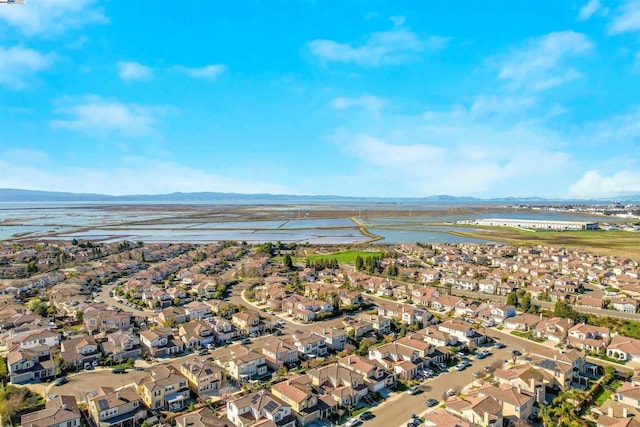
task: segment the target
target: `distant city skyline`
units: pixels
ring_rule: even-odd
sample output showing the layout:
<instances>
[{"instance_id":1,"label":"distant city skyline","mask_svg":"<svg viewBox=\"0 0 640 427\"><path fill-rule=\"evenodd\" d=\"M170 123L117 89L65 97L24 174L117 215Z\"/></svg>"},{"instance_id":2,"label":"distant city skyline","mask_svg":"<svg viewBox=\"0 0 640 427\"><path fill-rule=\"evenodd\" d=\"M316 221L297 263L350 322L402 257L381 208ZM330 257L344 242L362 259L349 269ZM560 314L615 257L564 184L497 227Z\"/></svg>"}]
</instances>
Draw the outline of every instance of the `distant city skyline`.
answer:
<instances>
[{"instance_id":1,"label":"distant city skyline","mask_svg":"<svg viewBox=\"0 0 640 427\"><path fill-rule=\"evenodd\" d=\"M23 5L0 5L0 187L119 195L209 191L217 192L378 197L422 197L439 194L485 198L499 197L596 198L640 194L640 0L622 1L577 0L572 2L421 2L399 1L336 2L309 0L215 2L198 0L186 3L73 0L32 0Z\"/></svg>"}]
</instances>

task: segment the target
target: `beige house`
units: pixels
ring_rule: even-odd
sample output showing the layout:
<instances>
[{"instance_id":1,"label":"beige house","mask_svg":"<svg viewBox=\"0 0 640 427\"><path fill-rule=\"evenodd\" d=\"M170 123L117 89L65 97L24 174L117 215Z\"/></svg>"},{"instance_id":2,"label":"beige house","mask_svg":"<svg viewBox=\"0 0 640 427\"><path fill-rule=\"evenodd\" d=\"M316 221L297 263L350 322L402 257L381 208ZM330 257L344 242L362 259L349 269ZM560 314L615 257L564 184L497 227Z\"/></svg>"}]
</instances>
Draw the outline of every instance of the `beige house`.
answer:
<instances>
[{"instance_id":1,"label":"beige house","mask_svg":"<svg viewBox=\"0 0 640 427\"><path fill-rule=\"evenodd\" d=\"M138 394L145 405L152 410L161 410L178 411L183 409L185 400L189 398L189 388L187 378L179 373L173 366L157 366L151 369L151 376L142 378L137 384Z\"/></svg>"},{"instance_id":2,"label":"beige house","mask_svg":"<svg viewBox=\"0 0 640 427\"><path fill-rule=\"evenodd\" d=\"M207 361L192 360L192 361L180 364L180 373L188 379L190 390L204 400L212 396L218 395L223 379L223 370L222 368Z\"/></svg>"},{"instance_id":3,"label":"beige house","mask_svg":"<svg viewBox=\"0 0 640 427\"><path fill-rule=\"evenodd\" d=\"M101 386L96 390L85 395L85 402L89 415L95 426L106 427L123 427L129 425L135 425L135 423L145 418L146 414L146 410L140 403L135 386L127 386L119 389L115 389L111 387Z\"/></svg>"},{"instance_id":4,"label":"beige house","mask_svg":"<svg viewBox=\"0 0 640 427\"><path fill-rule=\"evenodd\" d=\"M75 396L59 396L46 402L44 409L26 414L21 417L21 425L24 427L77 427L81 426L81 413L76 403Z\"/></svg>"}]
</instances>

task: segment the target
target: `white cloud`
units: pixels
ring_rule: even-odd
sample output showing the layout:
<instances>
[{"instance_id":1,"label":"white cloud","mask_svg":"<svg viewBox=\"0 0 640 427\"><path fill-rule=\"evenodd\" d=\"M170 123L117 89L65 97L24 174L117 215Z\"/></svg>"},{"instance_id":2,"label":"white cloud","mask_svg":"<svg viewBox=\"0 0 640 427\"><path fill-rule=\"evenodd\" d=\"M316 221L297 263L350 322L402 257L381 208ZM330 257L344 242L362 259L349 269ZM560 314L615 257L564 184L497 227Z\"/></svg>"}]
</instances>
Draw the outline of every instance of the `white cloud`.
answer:
<instances>
[{"instance_id":1,"label":"white cloud","mask_svg":"<svg viewBox=\"0 0 640 427\"><path fill-rule=\"evenodd\" d=\"M330 40L318 39L309 43L310 53L324 61L331 62L354 63L361 66L373 67L398 64L415 59L417 54L427 49L432 51L444 48L448 40L447 38L433 36L423 40L416 34L408 30L399 28L393 30L373 33L366 38L364 42L358 45L351 45Z\"/></svg>"},{"instance_id":2,"label":"white cloud","mask_svg":"<svg viewBox=\"0 0 640 427\"><path fill-rule=\"evenodd\" d=\"M128 135L140 136L154 133L159 117L166 112L166 108L140 105L107 100L94 96L89 96L78 101L72 102L65 102L54 111L61 117L51 121L51 126L56 129L61 129L96 134L112 132Z\"/></svg>"},{"instance_id":3,"label":"white cloud","mask_svg":"<svg viewBox=\"0 0 640 427\"><path fill-rule=\"evenodd\" d=\"M128 82L135 81L143 81L148 80L152 78L152 69L149 67L141 64L137 62L126 62L122 61L117 63L118 73L121 79Z\"/></svg>"},{"instance_id":4,"label":"white cloud","mask_svg":"<svg viewBox=\"0 0 640 427\"><path fill-rule=\"evenodd\" d=\"M600 121L590 124L586 126L581 137L582 141L608 146L621 146L622 144L636 146L640 140L640 107L637 107L624 114L614 115Z\"/></svg>"},{"instance_id":5,"label":"white cloud","mask_svg":"<svg viewBox=\"0 0 640 427\"><path fill-rule=\"evenodd\" d=\"M589 53L595 47L586 35L571 31L563 31L549 33L541 37L531 40L522 48L514 51L501 61L498 61L500 65L499 78L506 81L512 88L533 91L539 91L563 84L580 77L580 73L568 65L569 59Z\"/></svg>"},{"instance_id":6,"label":"white cloud","mask_svg":"<svg viewBox=\"0 0 640 427\"><path fill-rule=\"evenodd\" d=\"M609 26L608 30L609 34L618 34L626 32L640 31L640 0L628 0L623 2L615 12L615 16Z\"/></svg>"},{"instance_id":7,"label":"white cloud","mask_svg":"<svg viewBox=\"0 0 640 427\"><path fill-rule=\"evenodd\" d=\"M562 191L571 182L563 176L571 167L570 156L560 149L566 142L563 137L542 127L539 123L497 119L493 115L496 109L494 100L484 101L487 107L481 107L476 103L476 111L459 107L447 112L431 112L415 117L391 117L386 122L392 124L392 128L385 131L362 130L358 132L341 131L333 139L347 155L355 159L353 179L341 184L343 189L357 193L363 186L372 191L380 191L380 195L397 194L417 197L435 194L472 195L480 196L531 195L558 196L548 191ZM346 189L349 184L354 189Z\"/></svg>"},{"instance_id":8,"label":"white cloud","mask_svg":"<svg viewBox=\"0 0 640 427\"><path fill-rule=\"evenodd\" d=\"M97 0L30 0L27 5L15 7L0 7L0 22L4 21L10 26L18 29L27 36L60 34L70 28L78 28L88 24L108 22L101 7L96 6Z\"/></svg>"},{"instance_id":9,"label":"white cloud","mask_svg":"<svg viewBox=\"0 0 640 427\"><path fill-rule=\"evenodd\" d=\"M599 0L590 0L582 6L579 11L578 16L578 20L582 21L587 20L597 12L601 8L601 4Z\"/></svg>"},{"instance_id":10,"label":"white cloud","mask_svg":"<svg viewBox=\"0 0 640 427\"><path fill-rule=\"evenodd\" d=\"M214 191L221 192L290 194L291 189L265 180L253 181L215 174L181 164L164 160L136 157L119 159L109 168L101 168L95 165L90 167L78 166L59 166L52 169L51 162L36 165L31 161L17 162L15 157L9 160L4 155L0 157L0 168L4 173L0 175L0 188L15 188L41 190L97 193L118 195L131 194L164 194L174 192Z\"/></svg>"},{"instance_id":11,"label":"white cloud","mask_svg":"<svg viewBox=\"0 0 640 427\"><path fill-rule=\"evenodd\" d=\"M0 46L0 85L4 86L10 89L17 90L23 89L31 84L36 73L46 69L52 64L54 58L50 55L44 55L34 50L25 48L18 46L7 48Z\"/></svg>"},{"instance_id":12,"label":"white cloud","mask_svg":"<svg viewBox=\"0 0 640 427\"><path fill-rule=\"evenodd\" d=\"M382 108L389 103L386 99L371 95L365 95L355 98L341 97L335 98L330 105L335 110L340 110L361 109L375 114L379 113Z\"/></svg>"},{"instance_id":13,"label":"white cloud","mask_svg":"<svg viewBox=\"0 0 640 427\"><path fill-rule=\"evenodd\" d=\"M215 64L197 68L191 68L180 66L174 68L192 78L214 80L221 74L224 73L227 69L226 65L220 64Z\"/></svg>"},{"instance_id":14,"label":"white cloud","mask_svg":"<svg viewBox=\"0 0 640 427\"><path fill-rule=\"evenodd\" d=\"M640 193L640 171L627 170L616 172L610 175L603 175L600 171L594 170L589 170L576 182L570 187L569 194L574 197L583 198L614 197Z\"/></svg>"},{"instance_id":15,"label":"white cloud","mask_svg":"<svg viewBox=\"0 0 640 427\"><path fill-rule=\"evenodd\" d=\"M530 109L536 105L536 100L531 97L518 97L489 95L477 96L473 102L469 110L474 116L488 117L486 116L500 117L511 116L515 114L519 114Z\"/></svg>"}]
</instances>

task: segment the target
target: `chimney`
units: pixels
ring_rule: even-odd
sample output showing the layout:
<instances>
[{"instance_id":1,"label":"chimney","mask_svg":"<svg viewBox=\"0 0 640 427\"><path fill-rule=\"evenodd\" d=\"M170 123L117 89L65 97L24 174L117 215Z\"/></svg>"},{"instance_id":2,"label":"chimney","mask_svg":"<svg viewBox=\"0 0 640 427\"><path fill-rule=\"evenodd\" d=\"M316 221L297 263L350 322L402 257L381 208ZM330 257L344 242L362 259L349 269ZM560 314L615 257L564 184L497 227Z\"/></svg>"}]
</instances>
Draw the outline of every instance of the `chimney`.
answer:
<instances>
[{"instance_id":1,"label":"chimney","mask_svg":"<svg viewBox=\"0 0 640 427\"><path fill-rule=\"evenodd\" d=\"M608 416L613 418L614 416L614 410L612 406L609 406L608 409L607 414L608 412Z\"/></svg>"},{"instance_id":2,"label":"chimney","mask_svg":"<svg viewBox=\"0 0 640 427\"><path fill-rule=\"evenodd\" d=\"M623 418L627 418L628 416L628 411L626 406L623 406L622 409L622 416Z\"/></svg>"},{"instance_id":3,"label":"chimney","mask_svg":"<svg viewBox=\"0 0 640 427\"><path fill-rule=\"evenodd\" d=\"M485 410L483 418L484 422L483 424L486 426L489 426L489 413L486 411Z\"/></svg>"}]
</instances>

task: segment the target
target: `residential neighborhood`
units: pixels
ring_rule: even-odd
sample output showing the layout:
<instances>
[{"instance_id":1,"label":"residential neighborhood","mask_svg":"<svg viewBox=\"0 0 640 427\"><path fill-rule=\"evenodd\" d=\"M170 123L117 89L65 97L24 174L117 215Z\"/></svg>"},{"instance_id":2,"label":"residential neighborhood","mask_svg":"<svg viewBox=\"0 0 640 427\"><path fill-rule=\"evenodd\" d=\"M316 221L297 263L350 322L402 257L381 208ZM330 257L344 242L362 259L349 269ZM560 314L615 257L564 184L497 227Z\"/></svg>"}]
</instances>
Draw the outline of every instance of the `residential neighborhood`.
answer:
<instances>
[{"instance_id":1,"label":"residential neighborhood","mask_svg":"<svg viewBox=\"0 0 640 427\"><path fill-rule=\"evenodd\" d=\"M44 403L11 423L32 426L194 426L315 426L364 423L368 425L478 425L482 426L541 425L553 417L552 409L573 390L596 394L597 399L571 397L595 425L616 425L639 410L633 393L640 384L640 338L632 321L640 294L639 267L636 261L553 247L516 247L500 244L454 244L375 246L360 251L355 262L318 262L299 255L310 248L281 244L249 245L232 241L203 245L121 243L91 245L40 242L32 246L3 244L0 290L0 349L6 369L5 381L17 390L26 390ZM342 247L313 247L315 256L330 260ZM397 408L404 408L403 419L385 419ZM24 265L34 260L38 268L25 275ZM361 260L369 256L376 260L367 266ZM435 405L423 404L427 395Z\"/></svg>"}]
</instances>

